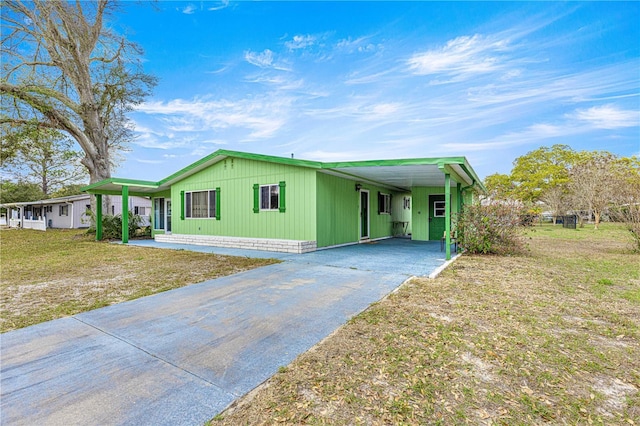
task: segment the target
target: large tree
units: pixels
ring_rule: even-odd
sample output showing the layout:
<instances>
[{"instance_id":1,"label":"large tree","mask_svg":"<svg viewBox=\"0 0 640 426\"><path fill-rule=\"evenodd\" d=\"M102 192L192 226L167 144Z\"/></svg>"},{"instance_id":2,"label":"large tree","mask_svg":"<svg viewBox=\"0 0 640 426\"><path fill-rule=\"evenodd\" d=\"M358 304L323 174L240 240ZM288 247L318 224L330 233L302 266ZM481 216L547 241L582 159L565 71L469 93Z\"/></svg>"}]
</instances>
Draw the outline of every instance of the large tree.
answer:
<instances>
[{"instance_id":1,"label":"large tree","mask_svg":"<svg viewBox=\"0 0 640 426\"><path fill-rule=\"evenodd\" d=\"M564 185L568 182L570 169L577 159L577 153L566 145L553 145L551 148L547 147L542 147L528 153L516 159L511 174L511 178L515 186L514 191L514 196L518 199L524 202L535 202L540 201L544 193L552 188Z\"/></svg>"},{"instance_id":2,"label":"large tree","mask_svg":"<svg viewBox=\"0 0 640 426\"><path fill-rule=\"evenodd\" d=\"M614 191L613 194L616 205L610 208L610 214L614 220L624 223L627 229L630 233L634 243L635 250L640 252L640 158L636 157L624 157L617 160L614 170L614 180L610 186Z\"/></svg>"},{"instance_id":3,"label":"large tree","mask_svg":"<svg viewBox=\"0 0 640 426\"><path fill-rule=\"evenodd\" d=\"M570 206L569 189L568 182L562 182L564 183L559 183L544 190L539 198L546 205L553 215L553 224L555 225L558 216L564 215Z\"/></svg>"},{"instance_id":4,"label":"large tree","mask_svg":"<svg viewBox=\"0 0 640 426\"><path fill-rule=\"evenodd\" d=\"M603 213L609 208L614 208L624 201L624 195L634 182L632 177L637 175L637 162L634 158L620 157L605 151L596 151L592 152L581 152L580 161L571 169L569 186L574 209L586 211L594 216L594 228L598 229ZM629 177L633 180L626 181ZM633 202L633 198L627 201Z\"/></svg>"},{"instance_id":5,"label":"large tree","mask_svg":"<svg viewBox=\"0 0 640 426\"><path fill-rule=\"evenodd\" d=\"M86 172L80 164L81 153L75 150L73 142L58 131L51 129L33 127L27 129L22 133L22 137L17 139L16 153L2 164L2 168L6 174L12 174L18 181L29 181L39 184L45 199L52 193L60 189L64 186L79 183L81 179L86 183Z\"/></svg>"},{"instance_id":6,"label":"large tree","mask_svg":"<svg viewBox=\"0 0 640 426\"><path fill-rule=\"evenodd\" d=\"M510 175L495 173L488 176L484 179L484 184L487 189L489 197L494 200L502 200L511 199L515 188L514 183Z\"/></svg>"},{"instance_id":7,"label":"large tree","mask_svg":"<svg viewBox=\"0 0 640 426\"><path fill-rule=\"evenodd\" d=\"M140 59L141 49L113 31L104 23L115 9L115 2L108 0L78 1L50 0L2 1L2 75L0 79L0 94L2 98L0 120L2 124L3 148L8 154L17 150L14 143L19 141L8 136L23 130L24 126L36 126L63 131L72 137L85 153L81 163L88 169L91 183L110 177L114 154L125 147L132 137L132 131L126 113L147 96L156 83L155 78L143 72Z\"/></svg>"}]
</instances>

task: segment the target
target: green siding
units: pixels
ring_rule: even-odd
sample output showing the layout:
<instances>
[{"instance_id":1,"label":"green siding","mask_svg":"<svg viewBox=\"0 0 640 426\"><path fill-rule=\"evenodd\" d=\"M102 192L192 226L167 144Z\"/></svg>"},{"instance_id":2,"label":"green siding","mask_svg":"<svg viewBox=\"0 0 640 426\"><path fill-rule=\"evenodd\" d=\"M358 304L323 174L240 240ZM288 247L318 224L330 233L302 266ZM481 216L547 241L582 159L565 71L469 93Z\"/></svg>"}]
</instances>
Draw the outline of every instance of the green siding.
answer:
<instances>
[{"instance_id":1,"label":"green siding","mask_svg":"<svg viewBox=\"0 0 640 426\"><path fill-rule=\"evenodd\" d=\"M393 215L385 213L382 214L378 213L379 209L378 192L392 195L392 199L400 196L398 192L391 191L387 189L370 185L363 185L363 189L368 189L370 192L370 239L375 239L384 237L393 236Z\"/></svg>"},{"instance_id":2,"label":"green siding","mask_svg":"<svg viewBox=\"0 0 640 426\"><path fill-rule=\"evenodd\" d=\"M355 188L355 181L334 176L319 172L317 176L317 212L318 222L317 227L318 247L324 247L348 243L358 242L360 238L359 228L360 224L359 211L360 194ZM378 192L392 194L392 207L398 198L402 201L402 194L380 187L368 184L362 184L362 190L369 190L369 239L388 237L393 235L393 221L396 220L392 209L392 214L378 214Z\"/></svg>"},{"instance_id":3,"label":"green siding","mask_svg":"<svg viewBox=\"0 0 640 426\"><path fill-rule=\"evenodd\" d=\"M182 191L214 190L220 187L220 220L186 218L182 220L176 215L172 222L172 229L174 234L193 234L300 240L316 240L316 211L315 207L316 195L316 170L291 165L236 158L227 158L172 185L171 191L173 203L177 206L181 204L180 196ZM280 184L282 182L286 183L286 211L259 211L254 214L254 185Z\"/></svg>"},{"instance_id":4,"label":"green siding","mask_svg":"<svg viewBox=\"0 0 640 426\"><path fill-rule=\"evenodd\" d=\"M412 239L417 240L439 240L442 235L429 236L429 195L436 194L440 194L444 195L445 191L444 187L414 187L412 190ZM455 220L455 215L452 213L457 211L457 191L455 187L451 187L451 209L453 220Z\"/></svg>"},{"instance_id":5,"label":"green siding","mask_svg":"<svg viewBox=\"0 0 640 426\"><path fill-rule=\"evenodd\" d=\"M357 242L359 238L359 193L355 189L355 182L342 178L322 173L317 173L317 243L318 247L324 247L348 243Z\"/></svg>"}]
</instances>

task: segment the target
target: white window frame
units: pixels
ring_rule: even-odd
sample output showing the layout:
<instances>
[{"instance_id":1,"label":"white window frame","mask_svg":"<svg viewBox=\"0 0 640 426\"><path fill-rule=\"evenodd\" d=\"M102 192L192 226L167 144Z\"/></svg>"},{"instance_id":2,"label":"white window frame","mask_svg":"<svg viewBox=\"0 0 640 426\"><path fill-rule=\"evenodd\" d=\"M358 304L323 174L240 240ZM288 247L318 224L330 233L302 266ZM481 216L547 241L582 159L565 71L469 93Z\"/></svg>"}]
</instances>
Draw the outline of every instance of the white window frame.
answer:
<instances>
[{"instance_id":1,"label":"white window frame","mask_svg":"<svg viewBox=\"0 0 640 426\"><path fill-rule=\"evenodd\" d=\"M59 205L59 216L69 216L69 204Z\"/></svg>"},{"instance_id":2,"label":"white window frame","mask_svg":"<svg viewBox=\"0 0 640 426\"><path fill-rule=\"evenodd\" d=\"M154 213L153 218L153 226L154 230L163 231L165 230L166 223L166 219L165 217L166 213L165 200L167 200L163 197L153 198L153 209ZM159 226L162 225L162 227Z\"/></svg>"},{"instance_id":3,"label":"white window frame","mask_svg":"<svg viewBox=\"0 0 640 426\"><path fill-rule=\"evenodd\" d=\"M403 200L403 208L406 209L410 209L411 207L411 198L409 197L404 197Z\"/></svg>"},{"instance_id":4,"label":"white window frame","mask_svg":"<svg viewBox=\"0 0 640 426\"><path fill-rule=\"evenodd\" d=\"M280 184L268 184L266 185L260 185L259 190L259 201L260 211L279 211L280 207ZM263 188L268 188L269 198L269 208L263 208ZM271 191L275 186L277 197L277 206L273 207L271 198L272 194Z\"/></svg>"},{"instance_id":5,"label":"white window frame","mask_svg":"<svg viewBox=\"0 0 640 426\"><path fill-rule=\"evenodd\" d=\"M384 193L380 193L379 202L379 204L382 199L382 206L379 206L379 214L391 214L391 194Z\"/></svg>"},{"instance_id":6,"label":"white window frame","mask_svg":"<svg viewBox=\"0 0 640 426\"><path fill-rule=\"evenodd\" d=\"M185 215L185 219L216 219L216 190L214 189L204 189L206 190L189 191L185 191L184 196ZM193 193L206 193L206 210L207 216L201 216L193 217ZM213 192L213 203L212 205L211 195Z\"/></svg>"},{"instance_id":7,"label":"white window frame","mask_svg":"<svg viewBox=\"0 0 640 426\"><path fill-rule=\"evenodd\" d=\"M446 205L444 200L440 200L438 201L434 201L433 212L433 217L445 217L446 215ZM437 206L441 203L441 207ZM439 211L441 211L441 214L438 214Z\"/></svg>"}]
</instances>

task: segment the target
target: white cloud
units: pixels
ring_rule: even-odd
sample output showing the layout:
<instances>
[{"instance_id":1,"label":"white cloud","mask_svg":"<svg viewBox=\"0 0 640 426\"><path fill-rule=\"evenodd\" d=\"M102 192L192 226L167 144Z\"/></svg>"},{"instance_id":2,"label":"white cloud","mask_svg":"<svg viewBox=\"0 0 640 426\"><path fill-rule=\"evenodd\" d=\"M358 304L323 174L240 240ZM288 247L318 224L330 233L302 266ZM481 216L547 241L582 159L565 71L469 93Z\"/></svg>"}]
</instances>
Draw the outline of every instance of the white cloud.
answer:
<instances>
[{"instance_id":1,"label":"white cloud","mask_svg":"<svg viewBox=\"0 0 640 426\"><path fill-rule=\"evenodd\" d=\"M265 49L265 50L261 52L257 52L247 51L244 53L244 57L247 62L258 67L265 69L273 69L281 71L291 71L290 67L287 66L281 62L279 63L275 62L274 52L269 49Z\"/></svg>"},{"instance_id":2,"label":"white cloud","mask_svg":"<svg viewBox=\"0 0 640 426\"><path fill-rule=\"evenodd\" d=\"M245 137L249 140L261 139L271 137L286 124L292 98L274 95L255 98L243 99L235 101L224 100L212 101L201 99L188 100L176 99L166 102L159 101L143 103L136 108L137 112L154 116L162 122L164 128L182 133L195 132L218 132L227 129L242 129L250 132Z\"/></svg>"},{"instance_id":3,"label":"white cloud","mask_svg":"<svg viewBox=\"0 0 640 426\"><path fill-rule=\"evenodd\" d=\"M197 8L192 4L188 4L183 10L182 8L182 13L187 14L193 14Z\"/></svg>"},{"instance_id":4,"label":"white cloud","mask_svg":"<svg viewBox=\"0 0 640 426\"><path fill-rule=\"evenodd\" d=\"M139 159L135 159L137 162L145 164L161 164L165 162L162 160L157 160Z\"/></svg>"},{"instance_id":5,"label":"white cloud","mask_svg":"<svg viewBox=\"0 0 640 426\"><path fill-rule=\"evenodd\" d=\"M223 9L229 6L229 0L222 0L218 6L212 6L207 9L209 11L215 11Z\"/></svg>"},{"instance_id":6,"label":"white cloud","mask_svg":"<svg viewBox=\"0 0 640 426\"><path fill-rule=\"evenodd\" d=\"M175 140L175 135L169 134L158 134L144 133L142 134L138 133L134 143L141 147L146 148L166 150L172 150L184 147L185 145L184 140Z\"/></svg>"},{"instance_id":7,"label":"white cloud","mask_svg":"<svg viewBox=\"0 0 640 426\"><path fill-rule=\"evenodd\" d=\"M403 105L396 102L372 102L366 99L354 99L344 105L331 108L317 109L310 109L305 111L305 115L320 119L328 119L330 120L344 118L355 118L366 121L394 120L401 119Z\"/></svg>"},{"instance_id":8,"label":"white cloud","mask_svg":"<svg viewBox=\"0 0 640 426\"><path fill-rule=\"evenodd\" d=\"M422 75L443 74L453 76L470 75L494 71L500 68L503 60L502 55L506 51L508 44L506 40L496 40L478 35L472 36L463 36L450 40L442 47L415 54L406 62L413 74Z\"/></svg>"},{"instance_id":9,"label":"white cloud","mask_svg":"<svg viewBox=\"0 0 640 426\"><path fill-rule=\"evenodd\" d=\"M368 40L372 37L365 36L354 39L350 37L341 40L335 45L336 50L343 52L350 53L356 53L372 52L383 49L381 44L374 44Z\"/></svg>"},{"instance_id":10,"label":"white cloud","mask_svg":"<svg viewBox=\"0 0 640 426\"><path fill-rule=\"evenodd\" d=\"M312 35L308 34L306 35L295 35L292 40L288 41L284 43L286 47L290 50L304 49L305 48L311 46L316 42L317 38Z\"/></svg>"},{"instance_id":11,"label":"white cloud","mask_svg":"<svg viewBox=\"0 0 640 426\"><path fill-rule=\"evenodd\" d=\"M393 75L396 70L394 69L385 69L385 70L371 74L358 73L354 73L350 74L344 82L347 85L362 84L366 84L379 83L382 79L387 78L393 78Z\"/></svg>"},{"instance_id":12,"label":"white cloud","mask_svg":"<svg viewBox=\"0 0 640 426\"><path fill-rule=\"evenodd\" d=\"M208 140L201 140L197 141L201 144L210 145L227 145L228 143L227 141L219 139L210 139Z\"/></svg>"},{"instance_id":13,"label":"white cloud","mask_svg":"<svg viewBox=\"0 0 640 426\"><path fill-rule=\"evenodd\" d=\"M246 80L247 82L263 84L276 87L277 89L284 90L295 90L300 89L304 87L304 79L294 79L288 78L282 75L272 76L259 75L259 76L248 77Z\"/></svg>"},{"instance_id":14,"label":"white cloud","mask_svg":"<svg viewBox=\"0 0 640 426\"><path fill-rule=\"evenodd\" d=\"M225 72L230 69L230 66L226 65L216 70L211 71L207 71L204 73L211 74L220 74Z\"/></svg>"},{"instance_id":15,"label":"white cloud","mask_svg":"<svg viewBox=\"0 0 640 426\"><path fill-rule=\"evenodd\" d=\"M272 66L273 62L273 53L270 49L266 49L260 53L248 51L245 52L245 60L253 65L263 68L267 68Z\"/></svg>"},{"instance_id":16,"label":"white cloud","mask_svg":"<svg viewBox=\"0 0 640 426\"><path fill-rule=\"evenodd\" d=\"M602 106L585 109L577 109L574 113L569 115L570 118L574 118L581 121L586 122L599 129L612 129L637 126L640 120L640 112L631 110L622 110L612 104L608 104Z\"/></svg>"},{"instance_id":17,"label":"white cloud","mask_svg":"<svg viewBox=\"0 0 640 426\"><path fill-rule=\"evenodd\" d=\"M394 113L398 110L400 105L397 103L382 103L371 106L371 113L376 116L386 116Z\"/></svg>"}]
</instances>

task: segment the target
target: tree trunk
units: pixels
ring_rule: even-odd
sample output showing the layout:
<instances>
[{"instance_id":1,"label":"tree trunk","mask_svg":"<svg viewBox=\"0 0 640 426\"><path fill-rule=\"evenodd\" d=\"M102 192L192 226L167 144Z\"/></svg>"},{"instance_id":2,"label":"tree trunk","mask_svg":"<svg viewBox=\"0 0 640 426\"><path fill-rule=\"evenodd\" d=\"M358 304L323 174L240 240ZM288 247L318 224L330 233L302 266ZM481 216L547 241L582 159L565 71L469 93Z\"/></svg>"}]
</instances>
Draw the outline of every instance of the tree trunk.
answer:
<instances>
[{"instance_id":1,"label":"tree trunk","mask_svg":"<svg viewBox=\"0 0 640 426\"><path fill-rule=\"evenodd\" d=\"M47 178L46 174L43 174L41 183L42 185L42 191L46 198L47 195L48 197L48 185Z\"/></svg>"},{"instance_id":2,"label":"tree trunk","mask_svg":"<svg viewBox=\"0 0 640 426\"><path fill-rule=\"evenodd\" d=\"M600 211L596 210L595 209L593 213L594 215L594 221L595 223L594 228L595 230L599 229L599 226L601 214Z\"/></svg>"}]
</instances>

